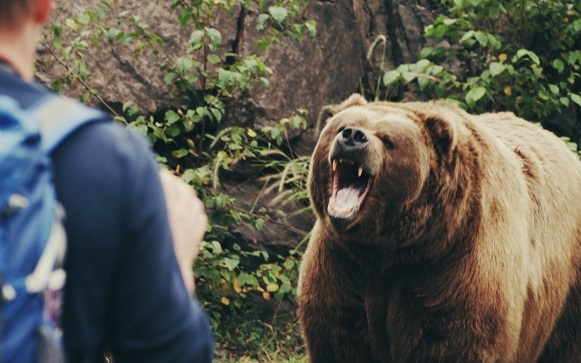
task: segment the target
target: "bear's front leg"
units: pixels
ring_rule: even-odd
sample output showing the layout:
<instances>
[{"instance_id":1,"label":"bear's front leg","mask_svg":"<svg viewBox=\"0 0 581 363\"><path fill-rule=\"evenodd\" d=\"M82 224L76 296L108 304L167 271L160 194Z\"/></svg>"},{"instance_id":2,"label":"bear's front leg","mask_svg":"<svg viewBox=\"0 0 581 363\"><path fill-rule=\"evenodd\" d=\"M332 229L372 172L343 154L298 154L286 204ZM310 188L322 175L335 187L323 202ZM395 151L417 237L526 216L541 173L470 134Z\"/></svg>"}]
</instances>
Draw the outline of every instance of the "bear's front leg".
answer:
<instances>
[{"instance_id":1,"label":"bear's front leg","mask_svg":"<svg viewBox=\"0 0 581 363\"><path fill-rule=\"evenodd\" d=\"M366 281L362 270L354 265L352 261L345 263L349 258L339 247L331 242L320 239L316 241L311 240L303 257L299 287L300 288L298 313L310 361L314 363L346 362L378 362L373 353L369 338L367 319L364 304L364 298Z\"/></svg>"},{"instance_id":2,"label":"bear's front leg","mask_svg":"<svg viewBox=\"0 0 581 363\"><path fill-rule=\"evenodd\" d=\"M517 346L518 330L512 329L507 315L509 307L505 299L498 296L488 296L467 286L421 277L425 282L420 289L416 283L409 284L406 276L399 280L395 279L391 281L387 306L387 328L389 332L389 341L391 361L404 363L423 362L455 362L478 363L513 362Z\"/></svg>"}]
</instances>

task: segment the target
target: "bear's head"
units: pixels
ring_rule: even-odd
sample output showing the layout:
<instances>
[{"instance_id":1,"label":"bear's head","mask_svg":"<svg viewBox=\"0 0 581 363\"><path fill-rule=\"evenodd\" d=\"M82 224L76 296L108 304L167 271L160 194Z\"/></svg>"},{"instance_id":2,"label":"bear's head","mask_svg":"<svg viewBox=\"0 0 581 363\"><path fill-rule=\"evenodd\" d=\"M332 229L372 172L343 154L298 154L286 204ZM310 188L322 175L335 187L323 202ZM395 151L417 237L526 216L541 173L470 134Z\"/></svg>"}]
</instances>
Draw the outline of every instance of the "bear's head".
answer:
<instances>
[{"instance_id":1,"label":"bear's head","mask_svg":"<svg viewBox=\"0 0 581 363\"><path fill-rule=\"evenodd\" d=\"M336 231L342 234L356 228L371 233L385 227L389 228L390 221L405 219L405 214L418 199L426 196L423 192L434 169L446 163L454 151L456 140L455 125L442 117L442 111L431 112L429 107L440 107L433 103L399 104L383 102L368 103L359 95L354 95L340 105L330 108L331 116L321 134L312 158L309 183L311 201L320 220L329 221Z\"/></svg>"}]
</instances>

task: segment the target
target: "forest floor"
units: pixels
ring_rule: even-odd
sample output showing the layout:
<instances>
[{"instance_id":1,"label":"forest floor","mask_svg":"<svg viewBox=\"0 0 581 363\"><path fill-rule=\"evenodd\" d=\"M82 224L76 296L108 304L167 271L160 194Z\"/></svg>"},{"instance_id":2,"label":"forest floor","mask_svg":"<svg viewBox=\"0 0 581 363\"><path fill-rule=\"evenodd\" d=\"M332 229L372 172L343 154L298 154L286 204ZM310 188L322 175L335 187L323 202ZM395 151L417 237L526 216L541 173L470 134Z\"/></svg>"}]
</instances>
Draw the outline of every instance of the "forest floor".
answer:
<instances>
[{"instance_id":1,"label":"forest floor","mask_svg":"<svg viewBox=\"0 0 581 363\"><path fill-rule=\"evenodd\" d=\"M232 317L226 321L221 322L225 325L218 328L215 337L215 363L306 363L307 359L298 321L295 313L285 313L268 322L258 319L253 319L238 317Z\"/></svg>"}]
</instances>

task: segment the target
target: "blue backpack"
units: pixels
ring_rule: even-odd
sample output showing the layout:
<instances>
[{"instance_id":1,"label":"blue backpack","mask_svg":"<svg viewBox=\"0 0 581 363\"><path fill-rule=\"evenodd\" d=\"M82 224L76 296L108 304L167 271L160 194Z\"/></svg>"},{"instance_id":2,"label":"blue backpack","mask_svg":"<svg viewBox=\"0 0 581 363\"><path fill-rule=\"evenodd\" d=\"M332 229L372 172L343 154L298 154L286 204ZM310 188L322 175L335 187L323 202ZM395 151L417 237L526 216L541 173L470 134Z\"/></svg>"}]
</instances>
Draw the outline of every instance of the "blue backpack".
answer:
<instances>
[{"instance_id":1,"label":"blue backpack","mask_svg":"<svg viewBox=\"0 0 581 363\"><path fill-rule=\"evenodd\" d=\"M57 201L54 187L50 154L70 133L88 122L105 118L102 113L69 99L52 95L40 101L34 106L26 110L21 109L14 99L0 95L0 315L0 362L63 362L64 358L60 341L62 333L59 327L61 297L65 279L65 274L62 265L66 248L66 237L62 223L64 212Z\"/></svg>"}]
</instances>

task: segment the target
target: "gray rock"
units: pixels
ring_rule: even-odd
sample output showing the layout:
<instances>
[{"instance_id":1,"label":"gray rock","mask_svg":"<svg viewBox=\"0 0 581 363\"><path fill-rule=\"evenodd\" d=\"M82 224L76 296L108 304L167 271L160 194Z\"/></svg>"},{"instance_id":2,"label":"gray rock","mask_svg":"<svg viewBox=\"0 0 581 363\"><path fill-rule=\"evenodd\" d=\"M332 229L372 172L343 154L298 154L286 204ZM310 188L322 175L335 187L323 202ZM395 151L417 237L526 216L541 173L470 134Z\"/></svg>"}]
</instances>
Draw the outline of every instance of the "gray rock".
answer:
<instances>
[{"instance_id":1,"label":"gray rock","mask_svg":"<svg viewBox=\"0 0 581 363\"><path fill-rule=\"evenodd\" d=\"M323 106L340 102L354 92L373 92L382 69L387 71L402 62L413 62L423 44L422 33L429 20L429 12L414 1L394 0L339 0L323 1L309 0L304 11L304 19L314 19L317 23L317 34L315 38L305 37L300 44L289 39L273 45L261 58L274 72L269 78L270 89L255 87L239 99L227 102L234 108L228 110L224 125L241 124L259 127L273 125L299 108L308 109L309 125L313 128L319 112ZM116 107L127 101L133 101L148 113L153 114L180 105L183 100L177 99L163 80L162 64L176 56L186 56L188 38L194 29L181 29L175 15L168 11L171 0L146 1L128 0L111 0L116 14L124 11L137 16L165 41L160 51L163 57L155 56L150 48L137 53L130 47L104 42L99 46L90 46L86 54L87 65L92 74L86 84L95 89L105 102ZM255 29L259 12L252 8L242 14L239 8L230 15L222 13L218 14L214 25L221 31L225 48L242 56L254 52L253 42L258 35ZM279 217L285 219L268 222L261 233L243 227L237 231L243 239L273 246L289 246L299 242L301 233L310 229L310 219ZM63 23L68 18L98 4L98 0L62 0L55 3L54 20ZM63 69L54 59L51 53L41 48L39 52L42 66L37 73L37 79L49 84ZM253 196L256 191L239 179L246 180L248 176L243 174L240 178L232 178L227 188L238 198L242 208L248 207L248 196ZM317 137L312 128L305 132L291 135L301 155L307 155L312 151ZM63 93L78 97L87 91L82 84L75 83L63 89ZM376 47L368 60L367 52L378 35L384 35L387 43ZM113 16L105 21L108 26L124 26ZM287 205L283 208L289 214L303 206ZM102 106L97 98L89 100L96 106ZM275 211L265 198L263 205Z\"/></svg>"}]
</instances>

